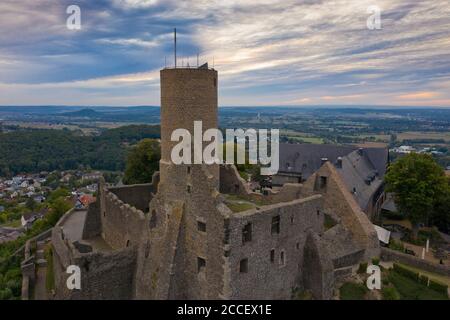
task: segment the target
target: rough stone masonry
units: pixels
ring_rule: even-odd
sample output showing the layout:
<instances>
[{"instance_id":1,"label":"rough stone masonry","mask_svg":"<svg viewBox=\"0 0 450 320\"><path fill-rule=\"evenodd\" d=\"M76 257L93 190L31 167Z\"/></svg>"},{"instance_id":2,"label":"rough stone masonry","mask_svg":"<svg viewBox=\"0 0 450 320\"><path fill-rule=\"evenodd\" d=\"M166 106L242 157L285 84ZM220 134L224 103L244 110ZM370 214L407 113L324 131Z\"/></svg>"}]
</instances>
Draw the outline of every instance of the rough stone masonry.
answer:
<instances>
[{"instance_id":1,"label":"rough stone masonry","mask_svg":"<svg viewBox=\"0 0 450 320\"><path fill-rule=\"evenodd\" d=\"M194 121L202 121L204 130L218 127L218 72L208 68L161 69L161 154L160 169L150 184L110 188L100 181L97 201L85 212L70 211L58 222L52 233L57 299L291 299L296 291L310 290L316 299L332 299L337 275L344 274L343 270L379 254L378 240L372 226L343 185L333 166L325 165L304 184L287 184L278 191L265 194L251 192L233 165L176 165L171 162L170 155L175 142L170 141L171 132L179 127L192 131ZM81 269L81 290L68 290L66 284L68 265L78 265ZM336 226L326 231L324 227L325 214L336 219ZM81 232L72 232L79 228L71 217L83 213Z\"/></svg>"}]
</instances>

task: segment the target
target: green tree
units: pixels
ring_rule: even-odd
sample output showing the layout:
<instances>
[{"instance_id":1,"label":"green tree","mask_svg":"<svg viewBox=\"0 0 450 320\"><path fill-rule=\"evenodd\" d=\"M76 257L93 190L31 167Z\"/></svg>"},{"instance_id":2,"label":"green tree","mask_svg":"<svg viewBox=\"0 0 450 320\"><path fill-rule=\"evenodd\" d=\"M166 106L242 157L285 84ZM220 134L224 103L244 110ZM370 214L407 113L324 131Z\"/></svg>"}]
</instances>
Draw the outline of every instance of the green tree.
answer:
<instances>
[{"instance_id":1,"label":"green tree","mask_svg":"<svg viewBox=\"0 0 450 320\"><path fill-rule=\"evenodd\" d=\"M446 188L446 179L444 171L434 160L430 155L422 154L412 153L395 162L390 166L386 175L387 191L394 193L394 199L399 211L407 217L411 222L413 226L413 236L416 240L418 232L418 225L421 223L427 223L433 212L434 207Z\"/></svg>"},{"instance_id":2,"label":"green tree","mask_svg":"<svg viewBox=\"0 0 450 320\"><path fill-rule=\"evenodd\" d=\"M448 234L450 231L450 178L447 178L447 185L442 189L442 193L438 196L434 205L433 211L431 219L432 224L434 225L441 231Z\"/></svg>"},{"instance_id":3,"label":"green tree","mask_svg":"<svg viewBox=\"0 0 450 320\"><path fill-rule=\"evenodd\" d=\"M48 202L51 203L52 203L60 198L65 198L69 196L70 196L70 191L64 188L59 188L52 192L48 198Z\"/></svg>"},{"instance_id":4,"label":"green tree","mask_svg":"<svg viewBox=\"0 0 450 320\"><path fill-rule=\"evenodd\" d=\"M35 209L36 205L36 203L33 198L31 198L31 197L27 199L26 204L25 204L28 209L32 211Z\"/></svg>"},{"instance_id":5,"label":"green tree","mask_svg":"<svg viewBox=\"0 0 450 320\"><path fill-rule=\"evenodd\" d=\"M54 200L53 200L50 206L51 211L50 212L45 219L47 224L51 226L54 226L63 215L68 211L69 211L72 206L72 204L67 200L63 197L60 197Z\"/></svg>"},{"instance_id":6,"label":"green tree","mask_svg":"<svg viewBox=\"0 0 450 320\"><path fill-rule=\"evenodd\" d=\"M147 183L151 182L153 174L159 169L159 161L161 157L160 145L157 140L149 139L143 139L130 152L127 159L126 167L123 181L126 184L132 184Z\"/></svg>"}]
</instances>

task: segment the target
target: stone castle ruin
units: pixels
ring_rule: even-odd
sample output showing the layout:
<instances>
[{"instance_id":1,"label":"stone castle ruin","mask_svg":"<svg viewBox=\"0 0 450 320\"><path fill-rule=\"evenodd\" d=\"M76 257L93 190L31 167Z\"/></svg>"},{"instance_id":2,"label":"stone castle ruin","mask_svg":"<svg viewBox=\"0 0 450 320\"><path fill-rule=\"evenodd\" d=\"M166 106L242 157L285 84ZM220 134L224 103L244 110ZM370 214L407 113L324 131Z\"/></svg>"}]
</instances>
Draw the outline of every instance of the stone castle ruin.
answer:
<instances>
[{"instance_id":1,"label":"stone castle ruin","mask_svg":"<svg viewBox=\"0 0 450 320\"><path fill-rule=\"evenodd\" d=\"M155 174L150 184L108 188L102 181L99 185L97 200L87 211L69 211L52 231L56 299L290 299L294 290L309 290L316 299L333 299L335 284L352 271L352 267L379 254L379 245L375 229L344 185L335 168L327 162L303 184L285 184L279 190L264 194L252 192L233 165L176 165L171 162L170 155L175 142L170 141L171 133L177 128L193 129L194 121L202 121L204 130L218 127L218 73L213 69L169 68L161 70L161 152L160 171ZM67 269L71 264L81 268L81 290L69 290L66 285ZM334 226L325 229L325 217L334 221Z\"/></svg>"}]
</instances>

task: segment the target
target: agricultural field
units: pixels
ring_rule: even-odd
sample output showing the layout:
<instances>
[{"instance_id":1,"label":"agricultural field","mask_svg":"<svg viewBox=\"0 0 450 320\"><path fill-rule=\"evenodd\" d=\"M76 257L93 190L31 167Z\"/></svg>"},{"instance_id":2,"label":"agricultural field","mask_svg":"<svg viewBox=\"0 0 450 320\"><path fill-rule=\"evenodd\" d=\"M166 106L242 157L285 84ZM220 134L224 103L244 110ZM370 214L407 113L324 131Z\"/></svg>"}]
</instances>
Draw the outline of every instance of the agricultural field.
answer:
<instances>
[{"instance_id":1,"label":"agricultural field","mask_svg":"<svg viewBox=\"0 0 450 320\"><path fill-rule=\"evenodd\" d=\"M409 140L443 140L446 142L450 142L450 132L416 132L412 131L414 132L408 132L398 133L396 138L400 141Z\"/></svg>"}]
</instances>

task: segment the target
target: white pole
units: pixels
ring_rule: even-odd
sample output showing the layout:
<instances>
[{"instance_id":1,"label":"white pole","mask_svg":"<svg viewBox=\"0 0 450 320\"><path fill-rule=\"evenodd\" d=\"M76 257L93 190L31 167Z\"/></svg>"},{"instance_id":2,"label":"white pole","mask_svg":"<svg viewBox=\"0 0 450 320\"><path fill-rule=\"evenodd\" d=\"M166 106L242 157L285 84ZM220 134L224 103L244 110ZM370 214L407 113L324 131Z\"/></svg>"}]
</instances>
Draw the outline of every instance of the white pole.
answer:
<instances>
[{"instance_id":1,"label":"white pole","mask_svg":"<svg viewBox=\"0 0 450 320\"><path fill-rule=\"evenodd\" d=\"M429 239L427 239L426 244L426 252L429 252Z\"/></svg>"},{"instance_id":2,"label":"white pole","mask_svg":"<svg viewBox=\"0 0 450 320\"><path fill-rule=\"evenodd\" d=\"M425 248L423 248L422 253L422 259L425 259Z\"/></svg>"}]
</instances>

